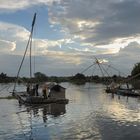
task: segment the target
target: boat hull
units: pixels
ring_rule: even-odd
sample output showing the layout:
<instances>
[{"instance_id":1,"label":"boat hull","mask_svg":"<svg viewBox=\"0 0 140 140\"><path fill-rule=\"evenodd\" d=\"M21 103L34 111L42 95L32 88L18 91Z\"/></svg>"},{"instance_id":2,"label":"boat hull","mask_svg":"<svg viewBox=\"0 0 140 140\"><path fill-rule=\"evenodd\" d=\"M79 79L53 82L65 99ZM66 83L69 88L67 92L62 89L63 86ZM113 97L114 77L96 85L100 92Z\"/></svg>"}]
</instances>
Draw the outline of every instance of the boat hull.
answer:
<instances>
[{"instance_id":1,"label":"boat hull","mask_svg":"<svg viewBox=\"0 0 140 140\"><path fill-rule=\"evenodd\" d=\"M19 103L31 105L34 104L46 104L55 103L66 104L70 101L68 99L62 98L45 98L41 96L29 96L25 93L27 92L18 92L20 93L16 92L18 93L14 93L14 95L16 98L17 100L18 98Z\"/></svg>"},{"instance_id":2,"label":"boat hull","mask_svg":"<svg viewBox=\"0 0 140 140\"><path fill-rule=\"evenodd\" d=\"M140 93L136 93L136 92L130 89L120 89L122 88L111 89L107 88L105 91L108 93L110 93L124 96L136 97L140 97Z\"/></svg>"}]
</instances>

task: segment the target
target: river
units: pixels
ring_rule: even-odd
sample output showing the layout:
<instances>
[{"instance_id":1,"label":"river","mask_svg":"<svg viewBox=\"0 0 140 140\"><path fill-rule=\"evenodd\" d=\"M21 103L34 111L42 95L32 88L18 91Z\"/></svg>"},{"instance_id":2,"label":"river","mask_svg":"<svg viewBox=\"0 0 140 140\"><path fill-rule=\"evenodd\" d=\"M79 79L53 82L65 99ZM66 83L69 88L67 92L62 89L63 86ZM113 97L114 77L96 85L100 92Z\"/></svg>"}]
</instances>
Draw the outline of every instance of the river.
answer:
<instances>
[{"instance_id":1,"label":"river","mask_svg":"<svg viewBox=\"0 0 140 140\"><path fill-rule=\"evenodd\" d=\"M0 140L63 140L67 139L74 140L126 140L140 140L140 99L138 98L125 97L104 93L105 86L101 84L87 83L83 86L79 86L68 83L61 83L62 86L66 88L66 96L69 100L69 103L67 105L59 104L54 104L37 107L38 106L31 107L29 106L19 105L18 101L14 99L9 100L5 99L0 99ZM10 85L0 84L0 90L3 89L0 93L0 96L5 96L10 95L10 90L11 92L13 87L11 83ZM19 85L18 89L24 89L23 85Z\"/></svg>"}]
</instances>

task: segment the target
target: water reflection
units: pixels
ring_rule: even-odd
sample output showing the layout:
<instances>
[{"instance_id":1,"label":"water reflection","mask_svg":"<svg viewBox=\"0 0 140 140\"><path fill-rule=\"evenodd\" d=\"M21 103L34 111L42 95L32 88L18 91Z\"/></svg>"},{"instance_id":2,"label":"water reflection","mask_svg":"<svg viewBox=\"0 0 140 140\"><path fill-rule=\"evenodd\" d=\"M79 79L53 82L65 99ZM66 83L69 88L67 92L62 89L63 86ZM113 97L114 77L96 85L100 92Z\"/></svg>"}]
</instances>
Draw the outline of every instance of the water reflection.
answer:
<instances>
[{"instance_id":1,"label":"water reflection","mask_svg":"<svg viewBox=\"0 0 140 140\"><path fill-rule=\"evenodd\" d=\"M31 107L22 105L21 107L16 100L1 100L0 103L1 110L0 113L0 140L6 139L7 140L14 139L18 140L21 139L25 139L22 130L28 137L31 133L33 140L51 140L55 139L59 140L68 139L75 139L82 140L80 139L99 140L122 140L126 139L131 140L136 139L140 139L140 98L135 98L119 96L111 94L106 94L104 91L104 86L100 84L90 84L90 89L88 83L87 85L81 86L71 85L66 91L66 95L70 102L66 105L62 104L50 104L43 106L33 106ZM19 119L17 116L14 112L19 112ZM67 83L61 86L68 87ZM32 127L32 134L31 132Z\"/></svg>"},{"instance_id":2,"label":"water reflection","mask_svg":"<svg viewBox=\"0 0 140 140\"><path fill-rule=\"evenodd\" d=\"M43 123L44 122L48 121L47 120L47 115L52 115L53 117L57 117L66 113L66 104L60 104L52 103L54 104L49 104L41 106L33 106L28 108L28 110L31 109L29 110L34 112L33 113L34 117L41 115L38 113L42 112Z\"/></svg>"}]
</instances>

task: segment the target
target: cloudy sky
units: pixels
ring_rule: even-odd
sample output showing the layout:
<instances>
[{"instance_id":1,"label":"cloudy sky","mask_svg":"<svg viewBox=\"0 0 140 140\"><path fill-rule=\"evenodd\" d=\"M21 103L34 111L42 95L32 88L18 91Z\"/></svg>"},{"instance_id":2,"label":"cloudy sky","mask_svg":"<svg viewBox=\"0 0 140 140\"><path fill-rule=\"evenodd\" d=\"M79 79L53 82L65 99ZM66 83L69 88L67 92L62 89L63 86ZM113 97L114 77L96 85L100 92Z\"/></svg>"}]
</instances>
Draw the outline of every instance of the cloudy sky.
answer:
<instances>
[{"instance_id":1,"label":"cloudy sky","mask_svg":"<svg viewBox=\"0 0 140 140\"><path fill-rule=\"evenodd\" d=\"M20 63L25 49L30 32L32 20L34 13L37 12L37 17L34 30L33 39L33 63L35 63L34 72L39 71L48 75L64 76L73 75L83 70L94 62L94 56L104 61L106 65L111 65L126 74L130 74L131 71L135 63L140 62L140 0L67 0L19 0L0 0L0 72L4 72L12 76L16 75ZM21 71L21 76L29 76L29 67L28 58L27 56ZM85 74L93 74L93 71L98 71L98 68L94 67ZM106 69L113 74L118 74L118 72L114 71L107 67Z\"/></svg>"}]
</instances>

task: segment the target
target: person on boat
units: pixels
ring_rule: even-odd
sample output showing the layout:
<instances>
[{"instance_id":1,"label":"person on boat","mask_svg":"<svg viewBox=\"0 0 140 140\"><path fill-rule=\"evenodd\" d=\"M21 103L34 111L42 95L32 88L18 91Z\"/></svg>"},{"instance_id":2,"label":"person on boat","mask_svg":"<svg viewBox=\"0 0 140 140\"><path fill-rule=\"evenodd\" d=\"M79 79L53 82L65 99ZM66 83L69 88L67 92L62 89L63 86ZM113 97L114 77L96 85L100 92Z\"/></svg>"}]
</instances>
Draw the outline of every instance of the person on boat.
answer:
<instances>
[{"instance_id":1,"label":"person on boat","mask_svg":"<svg viewBox=\"0 0 140 140\"><path fill-rule=\"evenodd\" d=\"M39 84L36 84L35 86L35 90L36 96L38 96L38 92Z\"/></svg>"},{"instance_id":2,"label":"person on boat","mask_svg":"<svg viewBox=\"0 0 140 140\"><path fill-rule=\"evenodd\" d=\"M27 84L26 89L27 94L31 93L30 92L30 84Z\"/></svg>"},{"instance_id":3,"label":"person on boat","mask_svg":"<svg viewBox=\"0 0 140 140\"><path fill-rule=\"evenodd\" d=\"M36 89L36 85L33 85L32 94L34 97L35 95Z\"/></svg>"},{"instance_id":4,"label":"person on boat","mask_svg":"<svg viewBox=\"0 0 140 140\"><path fill-rule=\"evenodd\" d=\"M47 97L47 90L46 86L43 86L42 92L43 94L44 99L48 98Z\"/></svg>"}]
</instances>

